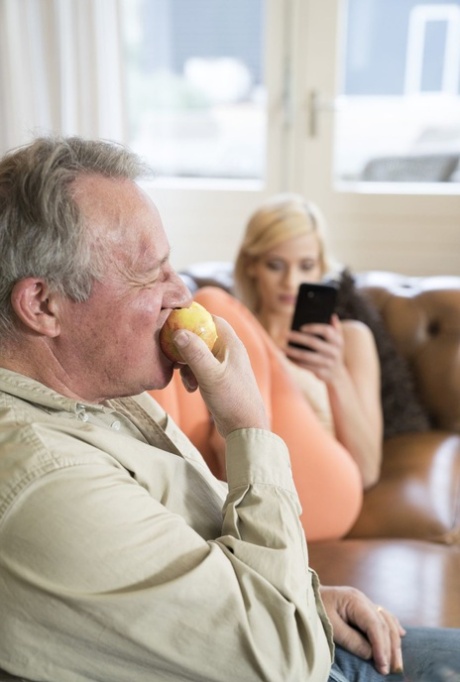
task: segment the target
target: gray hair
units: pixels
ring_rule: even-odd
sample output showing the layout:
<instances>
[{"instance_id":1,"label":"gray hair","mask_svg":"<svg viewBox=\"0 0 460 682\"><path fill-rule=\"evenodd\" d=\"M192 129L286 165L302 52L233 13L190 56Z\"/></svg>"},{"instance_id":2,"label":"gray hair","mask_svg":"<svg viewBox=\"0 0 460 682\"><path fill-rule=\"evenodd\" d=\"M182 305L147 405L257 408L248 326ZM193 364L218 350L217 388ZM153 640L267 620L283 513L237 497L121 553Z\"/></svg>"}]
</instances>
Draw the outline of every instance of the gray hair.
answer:
<instances>
[{"instance_id":1,"label":"gray hair","mask_svg":"<svg viewBox=\"0 0 460 682\"><path fill-rule=\"evenodd\" d=\"M94 281L101 278L107 255L94 248L91 236L85 229L76 201L72 197L72 184L79 175L98 174L106 177L135 180L148 173L149 169L135 154L120 145L109 142L84 140L78 137L60 138L42 137L23 147L10 151L0 162L0 339L15 332L15 318L11 304L11 293L15 283L27 277L42 277L56 291L76 301L86 301L90 295Z\"/></svg>"}]
</instances>

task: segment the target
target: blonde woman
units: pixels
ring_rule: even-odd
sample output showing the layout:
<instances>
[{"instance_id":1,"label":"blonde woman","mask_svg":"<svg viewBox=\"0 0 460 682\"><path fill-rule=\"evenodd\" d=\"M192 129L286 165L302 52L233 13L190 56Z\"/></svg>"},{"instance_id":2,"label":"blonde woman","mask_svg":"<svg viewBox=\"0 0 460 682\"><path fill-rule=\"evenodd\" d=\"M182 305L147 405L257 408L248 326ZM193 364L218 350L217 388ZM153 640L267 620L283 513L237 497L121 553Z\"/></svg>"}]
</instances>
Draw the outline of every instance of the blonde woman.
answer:
<instances>
[{"instance_id":1,"label":"blonde woman","mask_svg":"<svg viewBox=\"0 0 460 682\"><path fill-rule=\"evenodd\" d=\"M296 195L275 196L250 218L235 265L235 297L216 287L204 287L194 297L212 313L226 318L244 342L271 420L271 429L283 438L289 447L294 478L303 510L301 519L309 541L342 537L350 530L360 510L363 490L377 481L380 467L382 430L379 390L379 363L371 332L361 323L331 319L332 325L313 325L295 334L289 331L300 282L318 282L330 271L332 267L326 255L322 219L318 210ZM200 395L187 393L177 375L165 391L154 392L154 396L179 424L200 451L216 476L225 480L225 451ZM294 349L288 346L289 339L305 345L304 349Z\"/></svg>"},{"instance_id":2,"label":"blonde woman","mask_svg":"<svg viewBox=\"0 0 460 682\"><path fill-rule=\"evenodd\" d=\"M319 282L337 271L326 251L324 218L318 208L298 194L276 195L257 210L250 219L235 264L235 293L253 314L283 354L284 365L327 429L331 431L355 461L359 469L365 489L376 483L380 474L382 434L382 417L380 399L379 362L373 336L368 328L360 322L350 320L341 322L334 315L330 324L305 325L301 332L291 332L290 327L299 285L303 282ZM289 340L302 345L303 350L288 345Z\"/></svg>"}]
</instances>

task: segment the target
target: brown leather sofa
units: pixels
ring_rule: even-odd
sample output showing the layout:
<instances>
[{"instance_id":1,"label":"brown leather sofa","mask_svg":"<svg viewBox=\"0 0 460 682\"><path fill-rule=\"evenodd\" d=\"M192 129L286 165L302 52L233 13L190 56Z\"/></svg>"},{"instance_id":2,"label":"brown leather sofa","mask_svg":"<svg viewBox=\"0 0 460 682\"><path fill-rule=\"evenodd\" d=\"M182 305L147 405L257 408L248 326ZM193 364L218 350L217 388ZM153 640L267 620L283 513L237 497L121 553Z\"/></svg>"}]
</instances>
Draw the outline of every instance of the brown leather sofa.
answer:
<instances>
[{"instance_id":1,"label":"brown leather sofa","mask_svg":"<svg viewBox=\"0 0 460 682\"><path fill-rule=\"evenodd\" d=\"M433 429L422 433L405 433L385 440L382 473L379 483L365 494L360 516L347 538L338 542L317 543L310 546L310 561L325 584L350 584L361 589L377 602L391 609L408 625L460 627L460 277L409 277L387 272L372 272L359 275L358 282L376 306L399 351L409 362L421 398L431 418Z\"/></svg>"},{"instance_id":2,"label":"brown leather sofa","mask_svg":"<svg viewBox=\"0 0 460 682\"><path fill-rule=\"evenodd\" d=\"M369 272L358 274L357 285L377 309L399 352L408 362L421 400L428 413L432 425L427 431L402 433L385 439L382 472L378 484L365 493L363 506L357 522L347 537L338 541L309 543L310 564L318 573L323 584L352 585L362 590L376 602L392 610L405 625L460 627L460 277L410 277L388 272ZM182 274L191 290L211 283L231 290L232 278L231 265L227 263L199 263Z\"/></svg>"}]
</instances>

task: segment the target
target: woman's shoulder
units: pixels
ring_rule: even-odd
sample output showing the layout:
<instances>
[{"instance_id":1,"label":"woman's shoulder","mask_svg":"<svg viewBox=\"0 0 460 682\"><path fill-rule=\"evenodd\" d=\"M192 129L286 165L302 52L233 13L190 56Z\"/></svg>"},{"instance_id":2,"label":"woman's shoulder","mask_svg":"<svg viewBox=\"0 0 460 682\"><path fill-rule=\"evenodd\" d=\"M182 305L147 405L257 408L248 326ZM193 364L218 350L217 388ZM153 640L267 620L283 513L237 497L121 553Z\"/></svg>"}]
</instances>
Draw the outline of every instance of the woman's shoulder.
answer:
<instances>
[{"instance_id":1,"label":"woman's shoulder","mask_svg":"<svg viewBox=\"0 0 460 682\"><path fill-rule=\"evenodd\" d=\"M370 328L363 322L356 320L345 320L341 322L346 362L349 366L350 361L356 361L361 364L366 360L372 360L378 363L378 353L375 338Z\"/></svg>"},{"instance_id":2,"label":"woman's shoulder","mask_svg":"<svg viewBox=\"0 0 460 682\"><path fill-rule=\"evenodd\" d=\"M371 330L367 324L359 320L353 320L342 320L341 323L343 331L343 334L351 338L361 339L366 340L373 341L373 334Z\"/></svg>"}]
</instances>

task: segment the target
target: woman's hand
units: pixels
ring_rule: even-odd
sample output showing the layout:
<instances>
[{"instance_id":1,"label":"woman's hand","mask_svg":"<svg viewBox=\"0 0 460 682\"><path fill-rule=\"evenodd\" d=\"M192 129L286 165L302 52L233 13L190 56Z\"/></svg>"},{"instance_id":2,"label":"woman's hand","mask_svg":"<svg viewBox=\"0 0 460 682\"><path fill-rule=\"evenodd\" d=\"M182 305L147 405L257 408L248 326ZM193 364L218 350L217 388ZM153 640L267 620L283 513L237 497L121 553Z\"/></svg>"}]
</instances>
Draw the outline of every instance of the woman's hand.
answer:
<instances>
[{"instance_id":1,"label":"woman's hand","mask_svg":"<svg viewBox=\"0 0 460 682\"><path fill-rule=\"evenodd\" d=\"M384 608L375 604L360 591L350 587L321 587L321 595L324 606L333 628L335 642L339 645L358 656L366 660L373 658L376 669L381 673L385 675L391 672L402 672L403 666L401 643L401 638L406 633L397 618Z\"/></svg>"},{"instance_id":2,"label":"woman's hand","mask_svg":"<svg viewBox=\"0 0 460 682\"><path fill-rule=\"evenodd\" d=\"M310 371L319 379L327 384L333 381L336 374L340 371L344 364L344 339L341 324L336 314L331 319L331 324L322 324L318 323L303 325L300 331L290 331L286 340L305 346L301 349L287 345L285 351L288 358L300 366Z\"/></svg>"}]
</instances>

